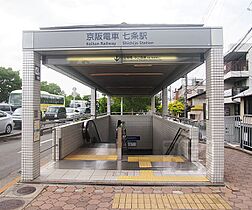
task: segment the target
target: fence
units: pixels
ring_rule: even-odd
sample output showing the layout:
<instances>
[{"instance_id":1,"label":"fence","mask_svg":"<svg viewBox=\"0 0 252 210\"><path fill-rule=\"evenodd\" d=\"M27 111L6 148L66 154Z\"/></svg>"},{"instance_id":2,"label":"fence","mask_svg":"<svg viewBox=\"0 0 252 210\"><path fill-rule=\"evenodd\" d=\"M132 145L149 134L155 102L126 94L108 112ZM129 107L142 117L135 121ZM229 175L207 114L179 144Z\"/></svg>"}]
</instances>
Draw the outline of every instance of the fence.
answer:
<instances>
[{"instance_id":1,"label":"fence","mask_svg":"<svg viewBox=\"0 0 252 210\"><path fill-rule=\"evenodd\" d=\"M226 116L224 117L225 129L225 133L224 138L226 142L233 144L241 144L241 120L240 116Z\"/></svg>"},{"instance_id":2,"label":"fence","mask_svg":"<svg viewBox=\"0 0 252 210\"><path fill-rule=\"evenodd\" d=\"M243 122L241 124L241 147L245 149L252 149L252 115L244 115L243 120Z\"/></svg>"},{"instance_id":3,"label":"fence","mask_svg":"<svg viewBox=\"0 0 252 210\"><path fill-rule=\"evenodd\" d=\"M225 141L232 144L239 144L241 148L248 149L252 149L252 115L244 115L242 119L241 120L240 116L225 116Z\"/></svg>"}]
</instances>

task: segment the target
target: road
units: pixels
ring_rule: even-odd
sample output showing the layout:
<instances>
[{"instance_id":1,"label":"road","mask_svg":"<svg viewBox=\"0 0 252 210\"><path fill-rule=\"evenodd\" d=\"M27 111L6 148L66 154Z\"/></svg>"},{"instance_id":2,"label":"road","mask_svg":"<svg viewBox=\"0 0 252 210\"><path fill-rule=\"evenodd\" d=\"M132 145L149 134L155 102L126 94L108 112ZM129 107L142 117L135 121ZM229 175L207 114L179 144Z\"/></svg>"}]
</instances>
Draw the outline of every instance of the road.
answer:
<instances>
[{"instance_id":1,"label":"road","mask_svg":"<svg viewBox=\"0 0 252 210\"><path fill-rule=\"evenodd\" d=\"M13 139L5 138L0 140L0 188L10 181L16 177L20 175L21 161L21 136L18 137ZM41 151L51 147L52 143L51 137L52 139L51 133L50 133L42 135L41 138ZM41 154L41 164L45 164L47 161L51 159L51 154L52 152L50 148L49 150L42 153Z\"/></svg>"}]
</instances>

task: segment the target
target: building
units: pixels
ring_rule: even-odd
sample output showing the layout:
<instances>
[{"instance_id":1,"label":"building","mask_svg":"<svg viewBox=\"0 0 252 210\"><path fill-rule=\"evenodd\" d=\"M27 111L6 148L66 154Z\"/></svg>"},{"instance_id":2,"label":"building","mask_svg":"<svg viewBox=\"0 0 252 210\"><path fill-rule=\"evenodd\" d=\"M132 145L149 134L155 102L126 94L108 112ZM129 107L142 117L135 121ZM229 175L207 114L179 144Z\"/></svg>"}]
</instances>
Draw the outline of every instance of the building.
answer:
<instances>
[{"instance_id":1,"label":"building","mask_svg":"<svg viewBox=\"0 0 252 210\"><path fill-rule=\"evenodd\" d=\"M186 87L186 83L185 78L182 78L181 81L181 86L177 89L175 89L173 96L174 96L173 99L176 100L177 100L182 97L184 98L185 94L186 91L187 93L187 99L198 94L199 94L203 93L206 89L206 84L204 79L198 78L188 78L187 81L187 89Z\"/></svg>"},{"instance_id":2,"label":"building","mask_svg":"<svg viewBox=\"0 0 252 210\"><path fill-rule=\"evenodd\" d=\"M246 90L251 89L252 87L252 44L242 44L238 46L224 56L224 104L225 116L230 116L247 114L252 113L249 108L251 103L249 98L248 98ZM245 97L243 101L241 103L241 98Z\"/></svg>"},{"instance_id":3,"label":"building","mask_svg":"<svg viewBox=\"0 0 252 210\"><path fill-rule=\"evenodd\" d=\"M188 118L192 120L199 121L205 120L206 119L206 115L205 111L206 107L206 92L204 91L200 93L192 96L188 98L187 103L190 108L190 111L188 113Z\"/></svg>"},{"instance_id":4,"label":"building","mask_svg":"<svg viewBox=\"0 0 252 210\"><path fill-rule=\"evenodd\" d=\"M167 155L175 139L179 140L176 145L177 151L187 160L183 163L189 165L187 169L179 163L171 164L170 177L179 171L193 177L193 179L184 179L185 183L189 180L202 180L213 183L223 183L224 175L224 102L223 93L224 89L223 74L223 33L221 27L206 27L200 25L132 24L121 24L117 25L91 25L45 28L35 31L23 31L23 97L22 106L23 110L22 137L22 169L21 180L26 182L38 179L49 178L48 173L58 169L70 169L80 173L88 159L82 160L81 165L75 160L63 160L71 153L82 147L90 152L92 140L100 139L94 143L104 144L111 143L114 162L103 165L111 166L110 170L126 170L123 164L132 164L126 161L122 164L122 143L123 133L121 120L127 127L127 135L133 137L130 146L134 147L136 153L142 149L151 150L153 155ZM77 122L57 127L53 136L53 161L49 171L45 172L43 166L40 168L40 91L41 65L44 65L91 87L91 118L86 122ZM209 106L206 124L207 143L206 158L206 167L201 165L198 158L199 136L197 127L178 122L167 118L168 93L166 88L171 84L204 63L206 63L206 94ZM143 96L151 98L151 115L122 115L111 115L111 96ZM160 180L151 170L158 170L157 166L150 162L159 162L152 159L148 164L148 171L145 165L142 169L139 158L133 167L139 170L143 170L149 174L141 173L136 176L122 176L112 180L113 183L136 183L139 177L146 183L154 182ZM107 95L107 116L97 116L97 91ZM162 116L155 115L155 95L162 91ZM93 138L83 137L83 129L88 127L89 124L97 136ZM98 153L92 154L94 163L90 167L98 167L97 161L102 160ZM101 153L107 151L106 155L110 155L110 147L99 147ZM77 182L86 177L80 174L80 176L74 176ZM196 170L192 175L190 169ZM168 182L167 175L163 181ZM178 131L183 133L178 137ZM199 173L202 179L198 179Z\"/></svg>"}]
</instances>

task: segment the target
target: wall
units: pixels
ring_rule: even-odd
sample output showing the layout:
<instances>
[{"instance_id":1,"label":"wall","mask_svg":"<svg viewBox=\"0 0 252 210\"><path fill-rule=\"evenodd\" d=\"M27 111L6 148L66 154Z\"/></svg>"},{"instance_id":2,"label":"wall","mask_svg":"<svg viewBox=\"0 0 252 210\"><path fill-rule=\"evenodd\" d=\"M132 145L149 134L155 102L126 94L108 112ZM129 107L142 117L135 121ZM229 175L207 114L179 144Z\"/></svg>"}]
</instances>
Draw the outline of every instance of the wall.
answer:
<instances>
[{"instance_id":1,"label":"wall","mask_svg":"<svg viewBox=\"0 0 252 210\"><path fill-rule=\"evenodd\" d=\"M182 155L188 159L190 158L189 151L190 146L189 143L189 139L191 139L191 161L197 161L198 159L198 128L187 125L177 122L171 120L165 119L159 116L153 115L153 154L165 154L167 150L175 136L179 128L185 129L188 132L183 132L181 137L180 137L178 141L179 143L174 149L173 153L172 154Z\"/></svg>"},{"instance_id":2,"label":"wall","mask_svg":"<svg viewBox=\"0 0 252 210\"><path fill-rule=\"evenodd\" d=\"M98 117L95 119L92 120L95 122L100 138L102 142L112 142L112 140L111 140L109 135L110 123L110 116L109 115L103 116Z\"/></svg>"},{"instance_id":3,"label":"wall","mask_svg":"<svg viewBox=\"0 0 252 210\"><path fill-rule=\"evenodd\" d=\"M65 125L59 126L55 128L56 132L55 138L57 139L55 141L57 145L59 145L56 150L56 160L62 159L78 148L82 145L83 145L82 126L82 123L85 121L80 121L82 122L77 122Z\"/></svg>"},{"instance_id":4,"label":"wall","mask_svg":"<svg viewBox=\"0 0 252 210\"><path fill-rule=\"evenodd\" d=\"M127 131L127 135L130 136L140 136L140 140L138 141L137 142L137 147L134 147L134 149L152 149L152 115L111 115L110 118L110 140L115 139L115 131L117 123L119 119L125 122L125 124Z\"/></svg>"}]
</instances>

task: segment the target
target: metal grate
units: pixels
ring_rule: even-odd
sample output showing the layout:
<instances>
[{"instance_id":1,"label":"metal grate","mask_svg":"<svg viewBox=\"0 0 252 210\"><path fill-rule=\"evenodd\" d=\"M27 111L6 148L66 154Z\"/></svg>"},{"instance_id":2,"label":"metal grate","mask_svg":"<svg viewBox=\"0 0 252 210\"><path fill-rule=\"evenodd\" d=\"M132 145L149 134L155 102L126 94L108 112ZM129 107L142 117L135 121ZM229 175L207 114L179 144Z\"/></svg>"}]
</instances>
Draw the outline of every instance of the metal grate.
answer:
<instances>
[{"instance_id":1,"label":"metal grate","mask_svg":"<svg viewBox=\"0 0 252 210\"><path fill-rule=\"evenodd\" d=\"M7 200L1 201L0 204L0 209L3 210L10 210L22 207L25 203L25 201L24 200L14 199L9 199Z\"/></svg>"},{"instance_id":2,"label":"metal grate","mask_svg":"<svg viewBox=\"0 0 252 210\"><path fill-rule=\"evenodd\" d=\"M32 186L25 186L27 187L23 187L17 190L17 193L24 195L26 195L34 193L36 190L36 188Z\"/></svg>"}]
</instances>

